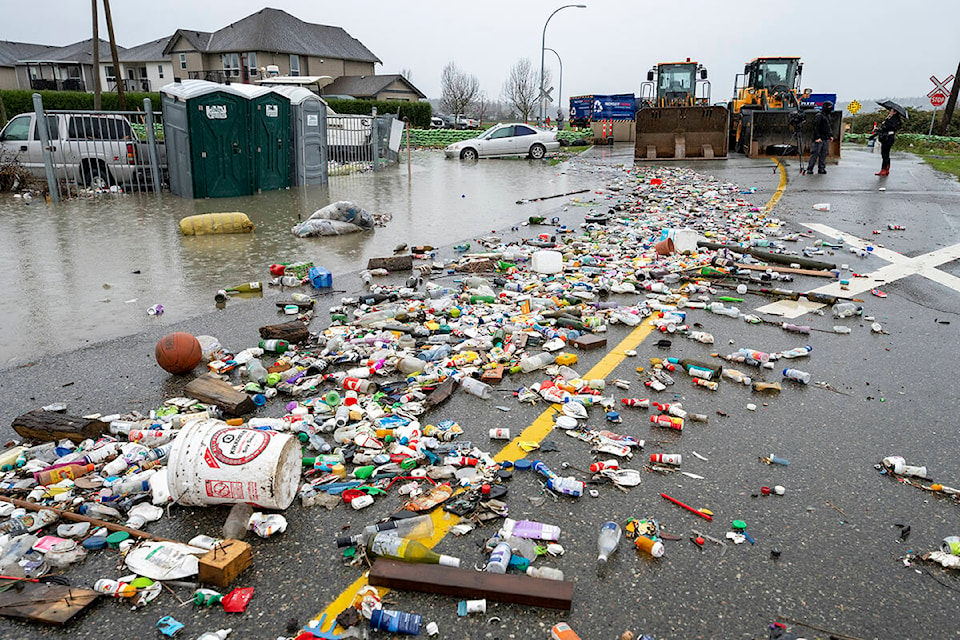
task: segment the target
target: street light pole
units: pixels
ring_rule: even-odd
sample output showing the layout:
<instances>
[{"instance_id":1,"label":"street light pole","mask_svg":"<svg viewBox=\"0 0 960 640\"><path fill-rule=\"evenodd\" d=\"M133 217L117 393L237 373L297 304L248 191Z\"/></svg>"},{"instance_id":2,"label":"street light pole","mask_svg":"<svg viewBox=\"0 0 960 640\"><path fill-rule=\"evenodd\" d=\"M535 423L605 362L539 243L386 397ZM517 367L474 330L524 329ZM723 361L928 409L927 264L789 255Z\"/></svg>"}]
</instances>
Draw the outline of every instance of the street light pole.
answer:
<instances>
[{"instance_id":1,"label":"street light pole","mask_svg":"<svg viewBox=\"0 0 960 640\"><path fill-rule=\"evenodd\" d=\"M539 113L539 124L542 124L544 120L545 102L544 70L545 56L545 34L548 25L553 16L560 11L567 8L586 8L585 4L568 4L560 7L552 12L545 23L542 34L541 58L540 75L540 91L539 102L540 106Z\"/></svg>"},{"instance_id":2,"label":"street light pole","mask_svg":"<svg viewBox=\"0 0 960 640\"><path fill-rule=\"evenodd\" d=\"M563 106L562 99L562 77L563 73L562 60L558 52L551 48L544 48L552 52L557 56L559 65L559 72L558 95L558 109L562 110Z\"/></svg>"}]
</instances>

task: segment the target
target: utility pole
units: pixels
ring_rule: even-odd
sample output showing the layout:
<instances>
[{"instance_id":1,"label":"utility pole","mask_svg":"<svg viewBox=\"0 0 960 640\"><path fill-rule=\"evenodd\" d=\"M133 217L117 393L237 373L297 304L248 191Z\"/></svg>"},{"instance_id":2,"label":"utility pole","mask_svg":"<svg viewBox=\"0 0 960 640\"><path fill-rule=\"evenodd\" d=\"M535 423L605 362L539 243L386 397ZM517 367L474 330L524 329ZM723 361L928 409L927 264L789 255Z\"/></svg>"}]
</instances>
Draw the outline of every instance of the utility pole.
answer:
<instances>
[{"instance_id":1,"label":"utility pole","mask_svg":"<svg viewBox=\"0 0 960 640\"><path fill-rule=\"evenodd\" d=\"M958 64L958 68L954 78L949 98L945 108L942 120L940 125L939 134L945 136L955 109L958 98L958 92L960 92L960 64Z\"/></svg>"},{"instance_id":2,"label":"utility pole","mask_svg":"<svg viewBox=\"0 0 960 640\"><path fill-rule=\"evenodd\" d=\"M92 16L93 75L94 110L101 110L101 105L100 61L99 52L99 35L98 12L98 0L92 0L91 6Z\"/></svg>"},{"instance_id":3,"label":"utility pole","mask_svg":"<svg viewBox=\"0 0 960 640\"><path fill-rule=\"evenodd\" d=\"M111 13L109 0L103 0L105 17L107 25L114 71L117 82L118 100L119 110L126 111L126 105L123 84L123 78L120 67Z\"/></svg>"}]
</instances>

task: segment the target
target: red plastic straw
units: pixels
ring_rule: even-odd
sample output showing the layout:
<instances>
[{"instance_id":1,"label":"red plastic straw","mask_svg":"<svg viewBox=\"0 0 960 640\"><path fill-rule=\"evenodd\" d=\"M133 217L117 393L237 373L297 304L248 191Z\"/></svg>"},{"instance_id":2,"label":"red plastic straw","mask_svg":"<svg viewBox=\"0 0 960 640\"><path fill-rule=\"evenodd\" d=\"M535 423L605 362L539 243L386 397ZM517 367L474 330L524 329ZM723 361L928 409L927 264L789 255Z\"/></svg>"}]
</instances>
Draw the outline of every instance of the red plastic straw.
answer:
<instances>
[{"instance_id":1,"label":"red plastic straw","mask_svg":"<svg viewBox=\"0 0 960 640\"><path fill-rule=\"evenodd\" d=\"M660 496L675 504L686 509L699 516L711 522L713 517L680 501L664 493L661 493Z\"/></svg>"}]
</instances>

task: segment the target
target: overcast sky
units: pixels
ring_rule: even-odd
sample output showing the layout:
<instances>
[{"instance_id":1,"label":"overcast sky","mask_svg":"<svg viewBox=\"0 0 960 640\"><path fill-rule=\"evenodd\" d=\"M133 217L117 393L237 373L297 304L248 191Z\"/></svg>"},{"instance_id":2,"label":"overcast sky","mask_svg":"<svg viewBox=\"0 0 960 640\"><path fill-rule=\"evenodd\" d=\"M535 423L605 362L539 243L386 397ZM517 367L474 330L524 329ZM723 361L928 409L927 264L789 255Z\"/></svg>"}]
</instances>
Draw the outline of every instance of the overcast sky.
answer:
<instances>
[{"instance_id":1,"label":"overcast sky","mask_svg":"<svg viewBox=\"0 0 960 640\"><path fill-rule=\"evenodd\" d=\"M960 4L955 0L807 0L803 1L639 0L582 0L587 9L569 8L552 17L545 42L563 57L563 97L592 93L637 93L649 67L659 61L694 59L708 67L715 102L730 98L735 76L752 57L784 55L803 57L803 86L818 92L837 93L840 100L922 96L932 89L929 76L946 77L955 72L960 56ZM308 22L340 26L363 43L384 62L376 73L395 73L409 68L413 83L431 98L439 97L441 68L450 61L477 77L489 97L500 97L503 79L516 60L528 56L539 69L542 28L549 14L566 3L546 0L461 2L425 0L349 2L324 0L168 0L153 1L113 0L112 8L118 44L131 46L172 34L178 27L212 32L267 6L282 9ZM25 8L14 17L7 13L0 27L0 39L62 45L91 37L88 0L44 0L41 8ZM557 79L556 56L547 51L546 61Z\"/></svg>"}]
</instances>

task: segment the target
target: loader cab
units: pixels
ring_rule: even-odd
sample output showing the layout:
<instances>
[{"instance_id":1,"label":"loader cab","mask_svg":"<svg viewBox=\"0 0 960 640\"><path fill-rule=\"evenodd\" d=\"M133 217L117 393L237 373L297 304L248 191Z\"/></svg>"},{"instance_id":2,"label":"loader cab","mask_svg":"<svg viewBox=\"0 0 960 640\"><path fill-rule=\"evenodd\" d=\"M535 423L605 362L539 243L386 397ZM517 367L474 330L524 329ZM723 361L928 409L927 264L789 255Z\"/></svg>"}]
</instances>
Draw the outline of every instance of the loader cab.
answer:
<instances>
[{"instance_id":1,"label":"loader cab","mask_svg":"<svg viewBox=\"0 0 960 640\"><path fill-rule=\"evenodd\" d=\"M734 90L735 101L734 110L738 112L741 106L756 107L764 109L797 108L797 96L799 92L802 66L798 57L772 57L770 58L756 58L745 65L743 74L738 74Z\"/></svg>"},{"instance_id":2,"label":"loader cab","mask_svg":"<svg viewBox=\"0 0 960 640\"><path fill-rule=\"evenodd\" d=\"M684 62L668 63L659 63L648 72L647 81L641 84L640 103L649 106L667 107L704 105L709 104L710 96L709 80L707 82L707 70L701 65L688 59Z\"/></svg>"}]
</instances>

